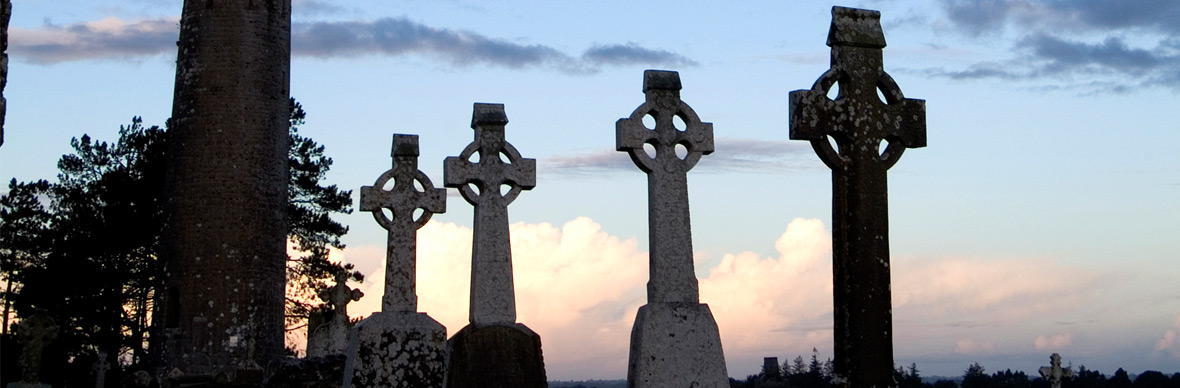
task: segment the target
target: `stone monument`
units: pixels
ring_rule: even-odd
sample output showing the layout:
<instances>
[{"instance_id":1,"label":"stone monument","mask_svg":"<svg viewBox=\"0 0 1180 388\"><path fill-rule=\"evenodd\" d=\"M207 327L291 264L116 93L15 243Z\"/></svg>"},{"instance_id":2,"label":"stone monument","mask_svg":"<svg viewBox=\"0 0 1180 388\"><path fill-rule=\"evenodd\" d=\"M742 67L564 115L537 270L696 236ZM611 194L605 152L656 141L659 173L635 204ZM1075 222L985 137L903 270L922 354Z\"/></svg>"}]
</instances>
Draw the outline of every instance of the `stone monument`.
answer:
<instances>
[{"instance_id":1,"label":"stone monument","mask_svg":"<svg viewBox=\"0 0 1180 388\"><path fill-rule=\"evenodd\" d=\"M10 0L0 0L0 146L3 145L4 124L6 115L6 100L3 96L3 91L6 87L8 70L8 57L7 53L8 41L8 29L11 13L11 9L12 5Z\"/></svg>"},{"instance_id":2,"label":"stone monument","mask_svg":"<svg viewBox=\"0 0 1180 388\"><path fill-rule=\"evenodd\" d=\"M336 283L333 287L319 291L318 296L332 307L330 318L327 322L321 324L308 334L307 357L320 357L338 354L345 354L350 326L347 310L347 306L350 302L359 300L365 295L358 289L350 288L347 284L348 274L346 270L340 269L334 276Z\"/></svg>"},{"instance_id":3,"label":"stone monument","mask_svg":"<svg viewBox=\"0 0 1180 388\"><path fill-rule=\"evenodd\" d=\"M895 386L893 362L886 171L899 160L905 148L925 147L926 143L925 104L923 100L907 99L890 76L883 69L882 51L885 41L877 11L835 7L827 43L831 48L831 67L807 90L791 91L790 96L790 139L809 141L821 160L833 171L833 208L834 362L835 384L854 387L880 387ZM836 83L840 93L834 100L826 96ZM886 101L878 98L879 89Z\"/></svg>"},{"instance_id":4,"label":"stone monument","mask_svg":"<svg viewBox=\"0 0 1180 388\"><path fill-rule=\"evenodd\" d=\"M165 263L164 283L153 319L152 346L157 375L218 376L238 385L261 382L261 368L283 356L287 220L290 32L291 0L185 0L180 24L175 89L169 142L162 258Z\"/></svg>"},{"instance_id":5,"label":"stone monument","mask_svg":"<svg viewBox=\"0 0 1180 388\"><path fill-rule=\"evenodd\" d=\"M764 357L764 363L762 372L754 382L755 388L789 388L789 382L784 377L778 361L778 357Z\"/></svg>"},{"instance_id":6,"label":"stone monument","mask_svg":"<svg viewBox=\"0 0 1180 388\"><path fill-rule=\"evenodd\" d=\"M378 178L374 185L361 188L361 210L371 212L378 223L388 231L384 292L381 311L363 320L354 327L349 335L343 387L412 387L416 388L443 387L446 374L446 328L425 313L417 313L416 278L416 232L429 221L433 214L446 212L446 189L435 188L429 178L416 166L419 155L418 135L394 134L392 147L393 167ZM415 211L421 209L421 215L415 218Z\"/></svg>"},{"instance_id":7,"label":"stone monument","mask_svg":"<svg viewBox=\"0 0 1180 388\"><path fill-rule=\"evenodd\" d=\"M456 157L448 157L444 162L444 180L446 187L457 188L465 200L474 206L474 218L469 323L448 341L450 360L448 387L456 388L479 387L547 387L540 337L525 325L516 322L515 299L507 207L521 192L535 186L535 159L523 159L519 152L505 140L505 127L508 121L502 104L475 103L471 126L474 130L474 140Z\"/></svg>"},{"instance_id":8,"label":"stone monument","mask_svg":"<svg viewBox=\"0 0 1180 388\"><path fill-rule=\"evenodd\" d=\"M110 370L111 365L108 358L108 352L100 350L96 352L96 360L92 366L96 376L95 379L95 388L104 388L106 379L106 372Z\"/></svg>"},{"instance_id":9,"label":"stone monument","mask_svg":"<svg viewBox=\"0 0 1180 388\"><path fill-rule=\"evenodd\" d=\"M1061 388L1064 378L1073 377L1074 374L1072 368L1068 367L1063 368L1061 365L1061 356L1057 353L1053 353L1051 356L1051 362L1050 366L1042 367L1038 370L1042 378L1049 381L1051 385L1051 388Z\"/></svg>"},{"instance_id":10,"label":"stone monument","mask_svg":"<svg viewBox=\"0 0 1180 388\"><path fill-rule=\"evenodd\" d=\"M39 310L32 315L28 316L14 326L14 333L21 344L23 352L20 359L21 373L21 379L16 382L9 383L6 388L50 388L50 385L40 382L40 378L44 349L57 338L59 328L45 312Z\"/></svg>"},{"instance_id":11,"label":"stone monument","mask_svg":"<svg viewBox=\"0 0 1180 388\"><path fill-rule=\"evenodd\" d=\"M681 82L677 72L649 70L644 72L643 91L647 99L628 117L616 122L616 150L628 153L632 160L648 177L649 266L648 303L639 309L631 336L628 376L628 387L728 387L728 376L717 325L707 304L699 303L698 284L694 270L686 174L704 155L712 153L714 148L712 123L702 123L694 111L680 99ZM655 123L653 128L644 127L644 116L651 116ZM645 143L654 146L655 156L649 156L644 150ZM676 128L675 117L682 119L684 128ZM677 147L685 149L684 156L677 156Z\"/></svg>"}]
</instances>

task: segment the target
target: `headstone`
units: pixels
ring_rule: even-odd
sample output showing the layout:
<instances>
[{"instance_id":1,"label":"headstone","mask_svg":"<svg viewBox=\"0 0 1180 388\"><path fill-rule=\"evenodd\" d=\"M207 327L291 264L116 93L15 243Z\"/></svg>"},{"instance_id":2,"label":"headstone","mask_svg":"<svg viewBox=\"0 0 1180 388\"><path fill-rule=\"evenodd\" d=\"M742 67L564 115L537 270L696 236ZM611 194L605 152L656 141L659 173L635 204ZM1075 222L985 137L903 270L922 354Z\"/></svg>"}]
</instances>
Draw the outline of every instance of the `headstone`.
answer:
<instances>
[{"instance_id":1,"label":"headstone","mask_svg":"<svg viewBox=\"0 0 1180 388\"><path fill-rule=\"evenodd\" d=\"M288 175L291 0L185 0L180 19L174 100L169 139L164 230L161 257L164 262L163 285L153 318L152 349L164 350L153 354L157 377L176 369L184 375L224 376L235 384L260 384L261 368L284 355Z\"/></svg>"},{"instance_id":2,"label":"headstone","mask_svg":"<svg viewBox=\"0 0 1180 388\"><path fill-rule=\"evenodd\" d=\"M1053 353L1051 356L1051 362L1050 366L1040 368L1039 372L1042 378L1047 380L1051 383L1051 388L1061 388L1062 386L1063 379L1074 375L1072 368L1067 367L1063 368L1061 365L1061 356L1057 353Z\"/></svg>"},{"instance_id":3,"label":"headstone","mask_svg":"<svg viewBox=\"0 0 1180 388\"><path fill-rule=\"evenodd\" d=\"M417 313L416 280L416 244L417 230L426 224L434 214L445 212L446 190L434 187L431 181L416 165L419 152L417 135L395 134L393 138L393 168L382 174L373 185L361 188L361 211L371 211L378 223L388 231L385 284L381 311L359 322L350 333L344 375L344 387L443 387L446 371L446 328L425 313ZM415 218L415 211L420 209L422 214Z\"/></svg>"},{"instance_id":4,"label":"headstone","mask_svg":"<svg viewBox=\"0 0 1180 388\"><path fill-rule=\"evenodd\" d=\"M97 360L94 362L93 367L96 377L95 384L95 388L105 388L106 373L110 368L111 365L108 359L108 352L100 350L96 352Z\"/></svg>"},{"instance_id":5,"label":"headstone","mask_svg":"<svg viewBox=\"0 0 1180 388\"><path fill-rule=\"evenodd\" d=\"M631 336L628 376L628 387L728 387L728 377L717 325L707 304L699 303L698 285L694 270L686 174L704 155L712 153L714 146L712 123L702 123L692 108L680 100L681 81L677 72L648 70L644 74L643 90L647 99L628 117L616 122L616 150L628 153L632 160L648 177L649 264L648 303L639 309ZM654 128L645 127L643 120L646 115L654 118ZM644 150L645 143L654 146L655 156L649 156ZM683 128L676 128L676 117L683 122ZM684 148L683 156L678 156L676 148Z\"/></svg>"},{"instance_id":6,"label":"headstone","mask_svg":"<svg viewBox=\"0 0 1180 388\"><path fill-rule=\"evenodd\" d=\"M447 187L457 188L465 200L474 206L474 218L470 296L469 324L448 340L450 359L448 386L454 388L483 387L547 387L540 337L525 325L516 322L515 301L507 207L521 192L535 186L535 160L522 158L517 149L505 140L505 127L508 121L502 104L475 103L471 126L474 130L474 140L456 157L448 157L444 162L444 182Z\"/></svg>"},{"instance_id":7,"label":"headstone","mask_svg":"<svg viewBox=\"0 0 1180 388\"><path fill-rule=\"evenodd\" d=\"M44 350L52 342L57 338L59 328L49 316L42 311L38 311L22 320L14 326L15 335L22 346L23 350L20 362L22 374L20 381L8 383L7 388L49 388L50 386L40 381L40 376Z\"/></svg>"},{"instance_id":8,"label":"headstone","mask_svg":"<svg viewBox=\"0 0 1180 388\"><path fill-rule=\"evenodd\" d=\"M790 92L790 139L809 141L823 162L833 170L833 226L834 370L837 384L854 387L895 386L893 364L886 171L898 161L905 148L925 147L926 138L924 101L905 98L891 77L883 70L882 53L885 43L877 11L835 7L827 43L831 48L831 68L818 79L810 89ZM827 96L831 88L838 83L839 95L833 100ZM886 101L878 98L879 89Z\"/></svg>"},{"instance_id":9,"label":"headstone","mask_svg":"<svg viewBox=\"0 0 1180 388\"><path fill-rule=\"evenodd\" d=\"M342 269L335 274L335 286L320 291L318 296L332 306L331 318L308 334L307 357L320 357L328 355L344 354L347 346L349 330L351 327L347 313L347 306L350 302L358 300L365 295L358 289L350 288L347 284L348 272Z\"/></svg>"}]
</instances>

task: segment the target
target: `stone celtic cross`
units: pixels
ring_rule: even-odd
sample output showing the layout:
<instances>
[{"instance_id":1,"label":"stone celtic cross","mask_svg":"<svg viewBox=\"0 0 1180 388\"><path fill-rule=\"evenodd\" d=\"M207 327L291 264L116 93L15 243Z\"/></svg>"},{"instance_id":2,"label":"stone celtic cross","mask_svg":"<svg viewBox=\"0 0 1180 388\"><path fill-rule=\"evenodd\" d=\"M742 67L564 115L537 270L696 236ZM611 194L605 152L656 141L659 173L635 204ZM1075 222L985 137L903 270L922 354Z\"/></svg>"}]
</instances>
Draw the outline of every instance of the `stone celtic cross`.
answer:
<instances>
[{"instance_id":1,"label":"stone celtic cross","mask_svg":"<svg viewBox=\"0 0 1180 388\"><path fill-rule=\"evenodd\" d=\"M827 43L831 48L831 68L816 81L811 89L790 92L790 139L809 141L822 161L833 170L833 248L835 371L851 387L894 386L888 234L887 170L897 162L906 148L924 147L926 143L925 101L905 98L893 79L883 70L882 49L886 46L877 11L835 7ZM827 96L833 85L838 85L840 94L833 100ZM877 96L878 89L884 97L884 102Z\"/></svg>"},{"instance_id":2,"label":"stone celtic cross","mask_svg":"<svg viewBox=\"0 0 1180 388\"><path fill-rule=\"evenodd\" d=\"M474 140L456 157L447 157L444 162L444 181L446 187L457 188L465 200L474 206L474 218L469 320L473 324L513 324L516 320L516 313L508 222L507 206L524 190L532 189L535 185L536 160L522 158L519 152L505 140L505 126L508 121L502 104L475 103L471 126L474 131Z\"/></svg>"},{"instance_id":3,"label":"stone celtic cross","mask_svg":"<svg viewBox=\"0 0 1180 388\"><path fill-rule=\"evenodd\" d=\"M377 222L388 231L385 287L382 305L382 312L417 312L416 282L416 244L417 230L426 224L435 213L445 213L446 189L434 187L430 180L416 165L419 152L417 135L394 134L392 151L393 167L378 178L373 186L361 187L361 211L372 211ZM415 219L414 212L420 208L423 212ZM389 209L390 216L386 215L382 209Z\"/></svg>"},{"instance_id":4,"label":"stone celtic cross","mask_svg":"<svg viewBox=\"0 0 1180 388\"><path fill-rule=\"evenodd\" d=\"M1057 352L1050 355L1051 362L1049 367L1042 367L1038 370L1043 379L1050 380L1051 388L1061 388L1063 379L1067 377L1073 377L1074 374L1072 369L1069 367L1062 368L1061 363L1061 357Z\"/></svg>"},{"instance_id":5,"label":"stone celtic cross","mask_svg":"<svg viewBox=\"0 0 1180 388\"><path fill-rule=\"evenodd\" d=\"M714 148L712 123L702 123L696 113L680 99L681 85L678 72L647 70L644 75L645 102L633 111L630 117L618 120L616 124L616 150L628 153L632 160L648 177L649 215L649 263L648 302L699 302L698 285L694 270L686 174L704 155L712 153ZM643 123L645 115L654 118L654 125L651 129ZM654 147L655 155L650 157L644 148L645 144ZM674 118L679 118L683 123L679 129ZM677 154L678 147L683 149L682 155Z\"/></svg>"}]
</instances>

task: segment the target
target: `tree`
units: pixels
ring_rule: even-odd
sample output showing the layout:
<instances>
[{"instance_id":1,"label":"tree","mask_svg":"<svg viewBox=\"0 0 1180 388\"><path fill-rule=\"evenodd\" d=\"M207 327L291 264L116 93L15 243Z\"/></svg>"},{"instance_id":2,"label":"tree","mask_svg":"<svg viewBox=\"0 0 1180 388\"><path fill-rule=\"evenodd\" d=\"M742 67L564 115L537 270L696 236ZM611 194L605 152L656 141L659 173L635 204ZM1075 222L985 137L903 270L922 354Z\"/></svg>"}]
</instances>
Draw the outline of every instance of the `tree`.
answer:
<instances>
[{"instance_id":1,"label":"tree","mask_svg":"<svg viewBox=\"0 0 1180 388\"><path fill-rule=\"evenodd\" d=\"M63 359L81 359L98 350L117 352L133 363L146 360L146 339L160 266L157 256L160 250L167 155L167 130L157 126L145 127L140 117L134 117L130 125L120 127L118 140L112 143L94 141L87 135L70 140L74 152L60 158L58 182L10 183L9 192L0 201L4 224L0 238L0 269L6 281L5 306L11 304L22 317L35 309L45 309L64 331L58 337ZM313 297L336 272L352 268L328 261L328 249L344 247L339 238L349 230L329 217L332 213L351 213L351 191L320 185L333 161L324 155L324 147L296 132L307 116L300 105L292 98L290 127L289 238L301 254L288 260L289 279L287 313L289 325L304 318L321 303ZM360 281L362 276L354 271L350 278Z\"/></svg>"},{"instance_id":2,"label":"tree","mask_svg":"<svg viewBox=\"0 0 1180 388\"><path fill-rule=\"evenodd\" d=\"M977 362L975 362L966 370L963 376L963 380L961 386L963 388L991 388L991 381L990 377L982 366Z\"/></svg>"},{"instance_id":3,"label":"tree","mask_svg":"<svg viewBox=\"0 0 1180 388\"><path fill-rule=\"evenodd\" d=\"M19 183L13 178L9 183L7 195L0 197L0 247L0 279L5 283L3 291L3 319L0 333L8 334L14 296L19 292L24 282L23 277L30 268L42 263L49 244L47 237L49 230L50 214L42 200L46 195L49 185L48 181L42 180L29 183Z\"/></svg>"},{"instance_id":4,"label":"tree","mask_svg":"<svg viewBox=\"0 0 1180 388\"><path fill-rule=\"evenodd\" d=\"M1127 372L1123 368L1119 368L1111 377L1107 382L1107 386L1110 388L1132 388L1132 383Z\"/></svg>"},{"instance_id":5,"label":"tree","mask_svg":"<svg viewBox=\"0 0 1180 388\"><path fill-rule=\"evenodd\" d=\"M1170 379L1160 371L1148 370L1137 376L1137 377L1133 382L1133 388L1166 388L1170 383Z\"/></svg>"},{"instance_id":6,"label":"tree","mask_svg":"<svg viewBox=\"0 0 1180 388\"><path fill-rule=\"evenodd\" d=\"M909 367L898 367L895 373L895 379L898 383L898 388L922 388L924 385L919 374L919 372L916 367L916 363L912 363Z\"/></svg>"}]
</instances>

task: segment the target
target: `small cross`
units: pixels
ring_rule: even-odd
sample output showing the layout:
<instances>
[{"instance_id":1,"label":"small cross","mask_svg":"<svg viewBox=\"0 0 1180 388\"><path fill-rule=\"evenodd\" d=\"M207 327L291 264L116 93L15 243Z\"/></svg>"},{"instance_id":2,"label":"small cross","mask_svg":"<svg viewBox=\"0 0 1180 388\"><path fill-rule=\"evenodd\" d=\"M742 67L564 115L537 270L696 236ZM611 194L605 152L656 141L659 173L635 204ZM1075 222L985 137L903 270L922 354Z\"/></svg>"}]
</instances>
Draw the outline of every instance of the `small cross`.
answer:
<instances>
[{"instance_id":1,"label":"small cross","mask_svg":"<svg viewBox=\"0 0 1180 388\"><path fill-rule=\"evenodd\" d=\"M474 131L474 140L456 157L447 157L444 162L444 181L447 188L458 188L463 198L475 207L474 220L469 320L473 324L491 324L514 323L516 319L515 301L508 225L507 206L523 191L535 187L536 160L522 158L518 151L505 140L505 126L508 121L502 104L475 103L471 126Z\"/></svg>"},{"instance_id":2,"label":"small cross","mask_svg":"<svg viewBox=\"0 0 1180 388\"><path fill-rule=\"evenodd\" d=\"M630 117L618 120L616 124L616 150L627 153L635 164L648 175L649 215L649 264L648 302L699 302L698 286L693 263L686 173L706 154L712 153L714 148L712 123L702 123L692 108L680 100L681 83L677 72L648 70L644 74L645 102L633 111ZM647 128L643 122L645 115L654 118L654 128ZM655 155L650 157L644 149L645 144L654 147ZM683 122L683 128L677 128L676 117ZM677 147L683 147L683 157L677 154Z\"/></svg>"},{"instance_id":3,"label":"small cross","mask_svg":"<svg viewBox=\"0 0 1180 388\"><path fill-rule=\"evenodd\" d=\"M104 388L105 384L105 375L111 365L107 358L109 354L105 351L100 350L96 352L97 360L94 362L93 367L96 373L95 388Z\"/></svg>"},{"instance_id":4,"label":"small cross","mask_svg":"<svg viewBox=\"0 0 1180 388\"><path fill-rule=\"evenodd\" d=\"M878 11L833 7L828 43L831 48L831 68L816 81L811 89L790 92L790 139L809 141L823 162L833 170L833 256L835 372L853 387L894 386L888 236L887 170L897 162L905 148L925 147L926 143L925 104L923 100L907 99L890 76L883 69L882 51L885 42ZM837 83L840 91L834 101L826 96ZM883 151L879 151L883 142L888 143ZM877 97L880 89L885 101Z\"/></svg>"},{"instance_id":5,"label":"small cross","mask_svg":"<svg viewBox=\"0 0 1180 388\"><path fill-rule=\"evenodd\" d=\"M378 223L388 231L385 288L382 304L382 312L417 312L416 282L416 244L417 230L426 224L435 213L444 213L446 209L446 189L434 187L430 180L417 166L418 150L418 135L394 134L392 151L393 167L379 177L373 186L361 187L361 210L371 212ZM422 209L421 215L414 219L414 211ZM391 216L386 216L383 209L388 209ZM392 182L392 188L385 189Z\"/></svg>"}]
</instances>

